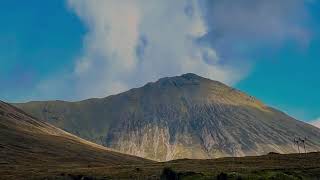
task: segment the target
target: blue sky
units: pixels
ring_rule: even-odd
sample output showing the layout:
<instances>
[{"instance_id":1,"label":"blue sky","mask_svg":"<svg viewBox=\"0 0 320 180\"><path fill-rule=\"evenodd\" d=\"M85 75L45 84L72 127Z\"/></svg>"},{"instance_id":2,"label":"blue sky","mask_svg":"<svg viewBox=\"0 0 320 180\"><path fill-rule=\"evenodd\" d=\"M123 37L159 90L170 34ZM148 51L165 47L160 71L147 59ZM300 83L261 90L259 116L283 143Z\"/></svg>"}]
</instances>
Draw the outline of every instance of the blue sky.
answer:
<instances>
[{"instance_id":1,"label":"blue sky","mask_svg":"<svg viewBox=\"0 0 320 180\"><path fill-rule=\"evenodd\" d=\"M192 72L227 83L257 97L267 104L278 108L301 120L314 120L320 117L320 11L320 1L285 0L281 1L272 0L206 1L187 1L183 2L161 1L151 3L144 1L92 1L60 0L52 1L30 0L26 1L12 0L0 1L0 21L2 25L0 29L0 99L11 102L55 99L78 100L90 97L102 97L140 86L149 81L153 81L160 77L177 75L188 72Z\"/></svg>"}]
</instances>

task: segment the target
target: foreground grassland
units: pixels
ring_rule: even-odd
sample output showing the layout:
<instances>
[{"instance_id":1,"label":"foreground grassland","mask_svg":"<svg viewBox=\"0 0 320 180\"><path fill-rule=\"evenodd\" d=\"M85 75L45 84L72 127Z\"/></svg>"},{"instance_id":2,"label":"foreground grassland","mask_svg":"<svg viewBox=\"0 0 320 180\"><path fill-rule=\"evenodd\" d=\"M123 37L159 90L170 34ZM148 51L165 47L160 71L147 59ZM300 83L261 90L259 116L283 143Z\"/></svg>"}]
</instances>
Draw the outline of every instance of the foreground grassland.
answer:
<instances>
[{"instance_id":1,"label":"foreground grassland","mask_svg":"<svg viewBox=\"0 0 320 180\"><path fill-rule=\"evenodd\" d=\"M90 165L83 167L79 167L75 161L74 167L70 166L59 165L51 166L47 164L41 164L35 165L30 168L10 166L2 166L0 172L3 179L86 179L320 179L320 153L309 153L307 154L291 154L285 155L275 154L271 154L263 156L234 158L224 158L208 160L196 160L186 159L160 163L148 163L136 165L120 165L104 166L102 165L90 167Z\"/></svg>"}]
</instances>

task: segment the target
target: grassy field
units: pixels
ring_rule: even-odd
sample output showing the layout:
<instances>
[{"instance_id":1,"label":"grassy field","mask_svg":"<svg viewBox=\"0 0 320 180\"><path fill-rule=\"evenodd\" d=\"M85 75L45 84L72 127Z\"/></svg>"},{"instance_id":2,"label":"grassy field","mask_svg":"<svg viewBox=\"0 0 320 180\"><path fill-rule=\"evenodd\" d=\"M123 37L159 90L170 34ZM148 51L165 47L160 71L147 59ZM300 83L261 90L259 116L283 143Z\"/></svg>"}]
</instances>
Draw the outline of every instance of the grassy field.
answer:
<instances>
[{"instance_id":1,"label":"grassy field","mask_svg":"<svg viewBox=\"0 0 320 180\"><path fill-rule=\"evenodd\" d=\"M105 166L101 165L89 167L88 166L80 167L76 164L74 167L61 165L50 166L46 165L42 166L34 166L31 168L17 167L7 171L7 176L1 176L7 179L25 178L34 179L161 179L247 179L320 179L320 153L309 153L307 154L289 154L285 155L275 154L271 154L263 156L234 158L223 158L208 160L195 160L187 159L158 163L149 163L134 165L113 165Z\"/></svg>"}]
</instances>

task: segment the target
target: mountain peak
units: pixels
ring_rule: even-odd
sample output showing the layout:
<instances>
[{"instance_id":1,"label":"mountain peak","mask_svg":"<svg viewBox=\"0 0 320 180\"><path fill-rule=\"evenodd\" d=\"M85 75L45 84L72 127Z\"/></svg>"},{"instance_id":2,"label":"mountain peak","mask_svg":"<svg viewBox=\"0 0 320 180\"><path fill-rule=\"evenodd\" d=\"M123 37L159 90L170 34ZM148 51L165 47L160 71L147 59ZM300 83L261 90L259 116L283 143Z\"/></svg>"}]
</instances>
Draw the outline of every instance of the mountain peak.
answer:
<instances>
[{"instance_id":1,"label":"mountain peak","mask_svg":"<svg viewBox=\"0 0 320 180\"><path fill-rule=\"evenodd\" d=\"M234 88L228 86L218 81L213 80L205 78L193 73L188 73L178 76L168 77L162 78L155 82L149 83L141 88L136 88L122 94L128 96L140 97L145 100L148 99L150 103L163 104L172 104L173 101L178 104L182 102L189 104L210 104L214 103L235 106L248 106L252 107L257 108L264 111L268 111L268 107L261 102L255 98L244 93Z\"/></svg>"},{"instance_id":2,"label":"mountain peak","mask_svg":"<svg viewBox=\"0 0 320 180\"><path fill-rule=\"evenodd\" d=\"M187 73L179 76L168 77L162 78L155 82L149 84L153 84L159 87L178 87L183 88L181 87L199 86L208 83L218 83L222 85L222 83L205 78L193 73Z\"/></svg>"},{"instance_id":3,"label":"mountain peak","mask_svg":"<svg viewBox=\"0 0 320 180\"><path fill-rule=\"evenodd\" d=\"M155 82L150 83L140 88L136 88L120 94L101 99L71 103L58 103L52 102L24 104L18 106L37 117L43 119L84 138L122 152L161 161L182 158L211 158L225 156L238 156L264 154L271 152L288 153L297 151L292 144L292 137L296 136L303 137L307 136L313 144L308 147L310 150L320 148L320 143L318 139L320 131L311 126L295 120L280 112L268 107L253 97L221 83L190 73L178 76L162 78Z\"/></svg>"},{"instance_id":4,"label":"mountain peak","mask_svg":"<svg viewBox=\"0 0 320 180\"><path fill-rule=\"evenodd\" d=\"M159 79L160 80L175 80L190 81L208 80L208 79L193 73L185 73L187 74L183 74L179 76L167 77Z\"/></svg>"},{"instance_id":5,"label":"mountain peak","mask_svg":"<svg viewBox=\"0 0 320 180\"><path fill-rule=\"evenodd\" d=\"M196 74L192 73L185 73L187 74L182 74L180 77L187 79L199 79L203 78L204 80L204 78Z\"/></svg>"}]
</instances>

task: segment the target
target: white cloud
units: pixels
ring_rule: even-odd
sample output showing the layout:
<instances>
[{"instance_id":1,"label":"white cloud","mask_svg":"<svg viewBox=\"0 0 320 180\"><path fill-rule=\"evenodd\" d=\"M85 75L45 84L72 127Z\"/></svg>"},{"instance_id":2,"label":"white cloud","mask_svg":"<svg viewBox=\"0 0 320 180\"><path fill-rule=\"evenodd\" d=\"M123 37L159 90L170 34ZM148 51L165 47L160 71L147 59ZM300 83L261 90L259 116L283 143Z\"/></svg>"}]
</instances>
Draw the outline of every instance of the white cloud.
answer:
<instances>
[{"instance_id":1,"label":"white cloud","mask_svg":"<svg viewBox=\"0 0 320 180\"><path fill-rule=\"evenodd\" d=\"M245 77L254 62L248 61L248 54L254 54L256 49L265 49L277 47L288 39L301 42L308 42L309 36L308 30L303 26L308 20L305 10L304 1L294 0L272 0L268 1L260 0L256 1L246 0L235 1L231 0L186 0L182 1L162 0L157 1L153 0L66 0L68 6L80 19L86 27L87 31L83 40L83 49L76 61L72 72L67 70L59 75L54 74L51 79L40 82L35 91L35 99L55 99L76 100L94 97L103 97L133 88L162 77L171 76L191 72L232 85Z\"/></svg>"},{"instance_id":2,"label":"white cloud","mask_svg":"<svg viewBox=\"0 0 320 180\"><path fill-rule=\"evenodd\" d=\"M320 128L320 118L317 119L312 121L310 121L310 124L315 126L319 128Z\"/></svg>"},{"instance_id":3,"label":"white cloud","mask_svg":"<svg viewBox=\"0 0 320 180\"><path fill-rule=\"evenodd\" d=\"M89 29L84 41L84 50L83 54L77 61L75 69L75 74L77 81L78 90L77 94L82 98L93 97L103 97L107 95L117 93L133 87L139 86L149 81L153 81L161 77L177 75L184 73L191 72L227 83L233 83L240 79L243 74L242 69L229 66L222 63L216 51L207 44L197 42L198 39L204 36L207 32L208 28L198 1L194 0L180 1L163 0L161 1L137 0L110 0L106 1L92 0L69 0L68 5L81 19Z\"/></svg>"}]
</instances>

